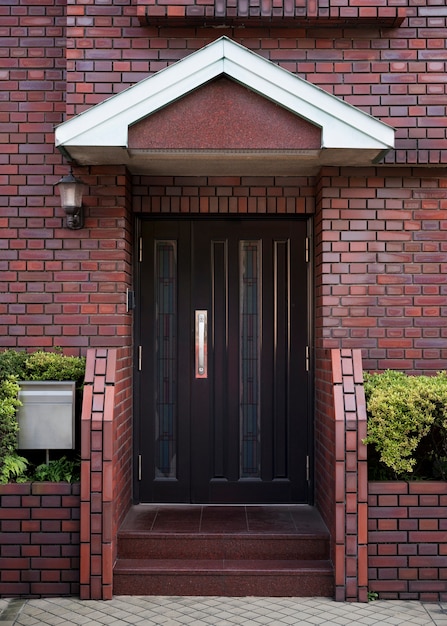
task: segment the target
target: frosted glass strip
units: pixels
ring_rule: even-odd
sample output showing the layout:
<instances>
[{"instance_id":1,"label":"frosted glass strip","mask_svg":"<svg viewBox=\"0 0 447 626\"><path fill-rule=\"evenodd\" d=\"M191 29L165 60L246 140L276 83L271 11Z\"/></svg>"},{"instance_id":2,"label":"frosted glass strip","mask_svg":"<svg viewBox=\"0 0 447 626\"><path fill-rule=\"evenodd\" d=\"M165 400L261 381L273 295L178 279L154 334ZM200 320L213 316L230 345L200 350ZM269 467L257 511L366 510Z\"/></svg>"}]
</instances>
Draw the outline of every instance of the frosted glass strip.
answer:
<instances>
[{"instance_id":1,"label":"frosted glass strip","mask_svg":"<svg viewBox=\"0 0 447 626\"><path fill-rule=\"evenodd\" d=\"M261 245L260 241L240 241L240 264L239 271L240 293L240 478L251 478L260 478L260 359L261 347L260 342L261 332Z\"/></svg>"},{"instance_id":2,"label":"frosted glass strip","mask_svg":"<svg viewBox=\"0 0 447 626\"><path fill-rule=\"evenodd\" d=\"M177 447L176 434L177 404L177 250L175 241L155 241L155 308L156 312L155 383L156 394L155 407L156 414L155 425L156 464L155 473L157 478L176 478L176 451Z\"/></svg>"}]
</instances>

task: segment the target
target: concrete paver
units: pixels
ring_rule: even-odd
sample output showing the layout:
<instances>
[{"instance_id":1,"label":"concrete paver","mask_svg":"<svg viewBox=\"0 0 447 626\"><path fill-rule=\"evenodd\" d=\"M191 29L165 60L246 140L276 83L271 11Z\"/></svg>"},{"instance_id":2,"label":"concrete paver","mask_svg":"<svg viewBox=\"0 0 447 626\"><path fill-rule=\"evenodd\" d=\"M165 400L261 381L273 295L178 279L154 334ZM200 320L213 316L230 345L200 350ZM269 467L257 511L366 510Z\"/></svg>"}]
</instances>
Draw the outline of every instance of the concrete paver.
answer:
<instances>
[{"instance_id":1,"label":"concrete paver","mask_svg":"<svg viewBox=\"0 0 447 626\"><path fill-rule=\"evenodd\" d=\"M277 626L341 626L345 625L372 626L447 626L447 603L424 603L413 601L375 601L367 604L355 603L337 603L327 598L265 598L247 597L241 598L205 597L119 596L110 601L82 601L76 598L59 598L19 600L0 600L0 626L88 626L234 626L263 626L273 624Z\"/></svg>"}]
</instances>

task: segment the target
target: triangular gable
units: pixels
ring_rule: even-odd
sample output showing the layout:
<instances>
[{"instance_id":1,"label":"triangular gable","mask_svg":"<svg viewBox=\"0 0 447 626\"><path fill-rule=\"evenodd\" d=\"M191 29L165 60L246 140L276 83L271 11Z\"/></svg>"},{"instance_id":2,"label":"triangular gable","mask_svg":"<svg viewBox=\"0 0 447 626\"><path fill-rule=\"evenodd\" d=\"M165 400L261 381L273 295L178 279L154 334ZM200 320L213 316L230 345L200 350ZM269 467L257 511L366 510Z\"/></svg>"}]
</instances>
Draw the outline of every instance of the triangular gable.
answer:
<instances>
[{"instance_id":1,"label":"triangular gable","mask_svg":"<svg viewBox=\"0 0 447 626\"><path fill-rule=\"evenodd\" d=\"M274 151L319 151L321 147L321 129L230 79L225 76L221 76L141 120L129 127L128 146L131 151L143 150L210 151L251 151L255 150Z\"/></svg>"},{"instance_id":2,"label":"triangular gable","mask_svg":"<svg viewBox=\"0 0 447 626\"><path fill-rule=\"evenodd\" d=\"M321 128L321 149L346 151L363 150L375 158L394 146L394 130L382 122L256 54L226 37L221 37L198 51L60 125L56 130L56 146L72 157L84 163L89 163L88 148L120 148L120 153L128 147L128 130L130 126L206 84L217 77L224 75L311 123ZM98 150L93 150L94 158L91 162L98 163ZM112 151L105 162L110 162Z\"/></svg>"}]
</instances>

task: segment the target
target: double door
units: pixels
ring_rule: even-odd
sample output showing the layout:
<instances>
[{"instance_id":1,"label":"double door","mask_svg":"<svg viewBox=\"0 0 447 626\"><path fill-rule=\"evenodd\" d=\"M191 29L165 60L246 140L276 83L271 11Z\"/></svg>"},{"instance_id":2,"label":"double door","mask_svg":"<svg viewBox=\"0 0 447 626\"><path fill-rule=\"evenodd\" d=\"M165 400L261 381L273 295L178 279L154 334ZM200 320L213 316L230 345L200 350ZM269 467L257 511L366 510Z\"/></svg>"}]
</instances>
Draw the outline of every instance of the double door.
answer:
<instances>
[{"instance_id":1,"label":"double door","mask_svg":"<svg viewBox=\"0 0 447 626\"><path fill-rule=\"evenodd\" d=\"M308 502L309 459L308 320L307 262L305 252L306 222L297 220L170 220L142 221L139 272L139 311L137 387L138 422L136 432L136 492L141 502L253 503Z\"/></svg>"}]
</instances>

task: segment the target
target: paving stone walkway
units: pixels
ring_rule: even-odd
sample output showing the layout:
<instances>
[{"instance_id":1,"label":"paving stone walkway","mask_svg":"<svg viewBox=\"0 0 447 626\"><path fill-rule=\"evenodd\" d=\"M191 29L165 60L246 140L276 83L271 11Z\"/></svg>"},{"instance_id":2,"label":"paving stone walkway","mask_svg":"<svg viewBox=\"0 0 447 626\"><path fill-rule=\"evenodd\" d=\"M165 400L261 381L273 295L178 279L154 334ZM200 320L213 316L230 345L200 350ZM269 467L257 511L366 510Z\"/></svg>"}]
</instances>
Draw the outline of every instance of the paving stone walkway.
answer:
<instances>
[{"instance_id":1,"label":"paving stone walkway","mask_svg":"<svg viewBox=\"0 0 447 626\"><path fill-rule=\"evenodd\" d=\"M183 626L187 625L202 626L262 625L289 626L349 625L430 626L447 626L447 603L423 603L412 601L376 601L368 604L352 603L338 603L326 598L256 598L252 597L234 598L212 597L152 597L120 596L108 602L96 601L81 601L75 598L60 598L29 600L0 600L0 626L68 626L72 625L105 626L137 625L142 626Z\"/></svg>"}]
</instances>

